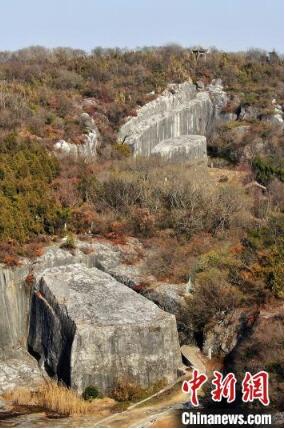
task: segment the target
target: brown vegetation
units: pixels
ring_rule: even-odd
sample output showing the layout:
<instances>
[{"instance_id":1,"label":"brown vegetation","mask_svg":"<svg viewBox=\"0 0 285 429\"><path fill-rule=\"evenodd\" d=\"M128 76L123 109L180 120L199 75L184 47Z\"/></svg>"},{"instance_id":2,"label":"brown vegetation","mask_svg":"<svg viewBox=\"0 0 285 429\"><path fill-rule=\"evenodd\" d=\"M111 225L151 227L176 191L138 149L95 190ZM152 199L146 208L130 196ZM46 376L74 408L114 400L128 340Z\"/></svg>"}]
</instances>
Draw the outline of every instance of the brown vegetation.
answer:
<instances>
[{"instance_id":1,"label":"brown vegetation","mask_svg":"<svg viewBox=\"0 0 285 429\"><path fill-rule=\"evenodd\" d=\"M89 401L85 400L73 390L57 383L51 380L46 380L44 384L33 390L24 387L15 389L4 394L4 398L12 402L13 404L18 405L32 406L39 407L49 412L55 413L61 416L76 416L100 413L106 404L106 401L110 409L115 405L115 401L107 398L103 399L97 399L93 401Z\"/></svg>"}]
</instances>

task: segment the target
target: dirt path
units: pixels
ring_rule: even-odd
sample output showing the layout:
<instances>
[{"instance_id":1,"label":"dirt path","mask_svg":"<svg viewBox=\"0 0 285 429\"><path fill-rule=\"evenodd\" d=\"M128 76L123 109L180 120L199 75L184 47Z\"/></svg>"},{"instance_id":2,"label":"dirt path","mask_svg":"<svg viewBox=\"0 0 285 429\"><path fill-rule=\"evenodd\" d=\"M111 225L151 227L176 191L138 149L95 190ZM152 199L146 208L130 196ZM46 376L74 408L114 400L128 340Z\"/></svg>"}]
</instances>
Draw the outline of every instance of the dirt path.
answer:
<instances>
[{"instance_id":1,"label":"dirt path","mask_svg":"<svg viewBox=\"0 0 285 429\"><path fill-rule=\"evenodd\" d=\"M174 385L163 390L144 401L133 405L123 412L106 418L98 422L95 427L151 427L159 422L160 419L165 418L166 415L171 415L175 416L175 412L178 407L185 402L186 398L181 390L182 380L190 378L191 374L190 370L188 375L180 378Z\"/></svg>"}]
</instances>

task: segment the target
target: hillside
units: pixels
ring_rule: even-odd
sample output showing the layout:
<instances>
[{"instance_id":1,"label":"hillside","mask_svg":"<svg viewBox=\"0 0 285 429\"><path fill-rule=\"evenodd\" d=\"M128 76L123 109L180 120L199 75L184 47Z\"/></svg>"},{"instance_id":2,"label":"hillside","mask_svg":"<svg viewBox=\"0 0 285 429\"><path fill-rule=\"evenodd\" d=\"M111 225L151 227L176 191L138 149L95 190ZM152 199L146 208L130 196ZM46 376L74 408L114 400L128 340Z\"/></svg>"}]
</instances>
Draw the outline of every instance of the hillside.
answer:
<instances>
[{"instance_id":1,"label":"hillside","mask_svg":"<svg viewBox=\"0 0 285 429\"><path fill-rule=\"evenodd\" d=\"M38 295L33 296L35 320L47 298L49 307L57 309L58 290L51 292L57 272L64 273L63 280L75 295L68 303L72 309L77 305L75 319L80 327L82 312L80 287L102 278L107 292L111 283L118 284L126 295L126 306L136 295L128 287L138 292L146 308L155 308L146 298L177 317L177 328L171 315L173 352L165 340L163 316L154 314L149 331L151 337L154 328L160 330L163 347L176 356L167 376L172 382L180 357L175 344L193 342L207 354L239 371L269 369L272 375L272 408L281 411L282 373L283 362L281 334L283 285L283 59L278 57L270 58L262 50L229 53L212 50L205 60L196 61L190 50L175 46L130 51L97 48L90 54L67 48L48 49L33 47L14 52L0 52L0 261L16 279L22 269L29 280L28 263L51 271ZM43 359L53 375L56 371L36 341L37 331L28 345L34 357ZM175 142L181 157L170 159L152 155L172 151ZM274 336L263 328L265 311L275 331ZM86 291L86 306L92 307L100 295L92 297L91 289ZM101 303L119 301L110 291ZM134 344L140 321L133 315ZM3 278L3 292L9 285L10 275ZM149 336L142 348L152 348ZM114 314L114 327L122 313ZM55 323L65 323L60 313ZM57 255L48 259L51 247ZM79 370L79 384L85 385ZM159 383L157 370L152 379ZM61 356L53 365L62 365ZM102 386L109 381L99 377ZM76 270L83 273L78 281ZM70 270L70 259L76 268ZM52 345L58 350L58 341ZM130 304L126 313L135 305Z\"/></svg>"}]
</instances>

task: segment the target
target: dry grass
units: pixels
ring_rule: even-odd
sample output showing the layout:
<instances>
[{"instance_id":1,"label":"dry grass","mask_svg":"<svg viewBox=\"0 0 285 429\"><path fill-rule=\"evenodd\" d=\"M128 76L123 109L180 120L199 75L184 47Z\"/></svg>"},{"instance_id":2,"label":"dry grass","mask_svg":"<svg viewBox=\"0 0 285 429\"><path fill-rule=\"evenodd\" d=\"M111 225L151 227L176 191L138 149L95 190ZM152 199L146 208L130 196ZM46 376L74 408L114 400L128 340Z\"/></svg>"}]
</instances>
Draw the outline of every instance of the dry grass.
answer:
<instances>
[{"instance_id":1,"label":"dry grass","mask_svg":"<svg viewBox=\"0 0 285 429\"><path fill-rule=\"evenodd\" d=\"M74 415L78 416L97 413L105 413L113 407L116 402L108 398L95 400L96 401L86 401L74 391L62 385L58 385L55 381L46 381L46 382L33 391L32 391L27 388L18 388L12 391L7 392L3 395L5 399L10 401L15 405L36 406L41 407L47 411L55 413L64 416Z\"/></svg>"},{"instance_id":2,"label":"dry grass","mask_svg":"<svg viewBox=\"0 0 285 429\"><path fill-rule=\"evenodd\" d=\"M28 405L32 406L37 404L36 403L33 399L33 394L28 388L22 387L17 388L17 389L5 392L3 395L4 399L10 401L15 405Z\"/></svg>"},{"instance_id":3,"label":"dry grass","mask_svg":"<svg viewBox=\"0 0 285 429\"><path fill-rule=\"evenodd\" d=\"M208 168L208 173L210 177L216 184L223 183L223 179L229 183L234 185L243 184L244 180L245 180L248 173L247 171L241 171L236 169L232 170L224 168L216 168L212 167L214 168Z\"/></svg>"},{"instance_id":4,"label":"dry grass","mask_svg":"<svg viewBox=\"0 0 285 429\"><path fill-rule=\"evenodd\" d=\"M37 393L38 401L38 405L53 411L59 414L68 415L83 415L88 413L88 409L91 404L85 401L74 391L62 385L58 385L54 382L48 382L41 386L41 387Z\"/></svg>"}]
</instances>

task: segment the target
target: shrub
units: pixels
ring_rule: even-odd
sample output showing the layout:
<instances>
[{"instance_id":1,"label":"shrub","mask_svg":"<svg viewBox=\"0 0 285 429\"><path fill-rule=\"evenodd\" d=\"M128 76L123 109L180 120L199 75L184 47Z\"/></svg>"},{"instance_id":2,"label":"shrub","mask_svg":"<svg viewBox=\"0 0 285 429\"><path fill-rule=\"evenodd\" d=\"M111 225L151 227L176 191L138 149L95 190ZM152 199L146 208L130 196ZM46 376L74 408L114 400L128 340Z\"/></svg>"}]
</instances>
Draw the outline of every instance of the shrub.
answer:
<instances>
[{"instance_id":1,"label":"shrub","mask_svg":"<svg viewBox=\"0 0 285 429\"><path fill-rule=\"evenodd\" d=\"M6 266L11 267L19 266L20 265L20 261L18 256L14 255L7 255L3 257L3 262Z\"/></svg>"},{"instance_id":2,"label":"shrub","mask_svg":"<svg viewBox=\"0 0 285 429\"><path fill-rule=\"evenodd\" d=\"M0 194L0 240L14 239L22 243L26 240L40 234L44 233L51 234L61 229L63 225L65 216L61 208L57 203L50 189L50 185L53 179L58 173L58 164L56 159L52 156L41 146L37 143L29 140L24 140L13 135L9 135L0 145Z\"/></svg>"},{"instance_id":3,"label":"shrub","mask_svg":"<svg viewBox=\"0 0 285 429\"><path fill-rule=\"evenodd\" d=\"M34 392L26 388L17 388L12 391L5 393L5 398L11 401L15 404L22 405L36 405L48 411L54 412L62 416L77 415L84 415L90 413L89 404L80 397L75 391L55 382L56 381L48 380L37 388Z\"/></svg>"},{"instance_id":4,"label":"shrub","mask_svg":"<svg viewBox=\"0 0 285 429\"><path fill-rule=\"evenodd\" d=\"M119 159L122 158L126 158L130 156L131 154L131 150L129 145L121 143L117 143L113 145L113 148L115 152Z\"/></svg>"},{"instance_id":5,"label":"shrub","mask_svg":"<svg viewBox=\"0 0 285 429\"><path fill-rule=\"evenodd\" d=\"M253 161L252 165L254 173L255 173L257 181L258 181L264 185L268 185L269 182L275 177L279 179L281 181L283 181L284 173L283 168L276 166L274 166L273 162L269 158L267 159L262 159L258 157L256 157Z\"/></svg>"},{"instance_id":6,"label":"shrub","mask_svg":"<svg viewBox=\"0 0 285 429\"><path fill-rule=\"evenodd\" d=\"M120 402L133 401L137 401L142 400L162 389L166 385L166 381L163 379L154 384L148 388L143 388L126 378L119 381L116 386L111 393L111 397Z\"/></svg>"},{"instance_id":7,"label":"shrub","mask_svg":"<svg viewBox=\"0 0 285 429\"><path fill-rule=\"evenodd\" d=\"M60 247L63 248L70 250L74 250L76 248L75 237L72 233L68 233L68 234L65 241L61 245Z\"/></svg>"},{"instance_id":8,"label":"shrub","mask_svg":"<svg viewBox=\"0 0 285 429\"><path fill-rule=\"evenodd\" d=\"M283 402L284 378L284 327L283 310L277 311L272 307L266 309L268 315L266 319L260 315L251 332L245 338L241 339L239 346L234 352L231 357L230 370L234 372L238 378L243 379L246 370L253 374L264 370L269 372L270 408L283 412L284 403ZM249 407L260 407L257 403L253 402L252 404L248 404Z\"/></svg>"},{"instance_id":9,"label":"shrub","mask_svg":"<svg viewBox=\"0 0 285 429\"><path fill-rule=\"evenodd\" d=\"M83 394L83 398L86 400L94 399L98 397L99 393L98 389L94 386L90 385L91 386L86 387Z\"/></svg>"},{"instance_id":10,"label":"shrub","mask_svg":"<svg viewBox=\"0 0 285 429\"><path fill-rule=\"evenodd\" d=\"M214 320L218 321L241 304L243 296L241 292L227 281L226 273L216 269L212 268L207 271L196 274L195 289L189 307L190 316L195 327L198 331L203 329L209 322Z\"/></svg>"}]
</instances>

